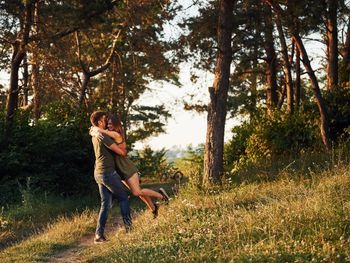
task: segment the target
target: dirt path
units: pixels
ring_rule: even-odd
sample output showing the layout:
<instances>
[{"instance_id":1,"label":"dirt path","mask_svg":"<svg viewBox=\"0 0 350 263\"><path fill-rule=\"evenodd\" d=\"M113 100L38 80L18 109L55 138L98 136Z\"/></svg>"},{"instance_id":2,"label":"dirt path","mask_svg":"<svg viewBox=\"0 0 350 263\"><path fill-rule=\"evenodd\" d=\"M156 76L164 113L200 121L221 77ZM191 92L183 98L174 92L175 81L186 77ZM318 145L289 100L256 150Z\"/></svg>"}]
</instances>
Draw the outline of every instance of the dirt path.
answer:
<instances>
[{"instance_id":1,"label":"dirt path","mask_svg":"<svg viewBox=\"0 0 350 263\"><path fill-rule=\"evenodd\" d=\"M53 255L50 259L48 259L47 263L77 263L81 262L80 256L80 252L90 247L95 245L93 240L94 238L94 233L90 233L90 234L84 236L79 240L77 244L63 251ZM123 222L120 216L119 216L116 221L111 224L107 225L106 229L106 233L115 233L120 230L124 228ZM137 218L139 214L138 212L132 212L132 216L133 220L137 219ZM164 188L164 184L160 184L162 185L157 185L156 189L160 187L158 186L163 186ZM154 187L153 183L152 186Z\"/></svg>"},{"instance_id":2,"label":"dirt path","mask_svg":"<svg viewBox=\"0 0 350 263\"><path fill-rule=\"evenodd\" d=\"M93 240L94 236L94 233L88 235L83 237L76 246L73 247L56 254L48 261L46 262L51 263L56 263L60 262L69 263L73 263L80 262L80 258L78 252L83 250L93 245L94 244Z\"/></svg>"},{"instance_id":3,"label":"dirt path","mask_svg":"<svg viewBox=\"0 0 350 263\"><path fill-rule=\"evenodd\" d=\"M53 255L47 262L48 263L76 263L81 262L79 254L79 252L84 250L94 245L94 233L90 233L90 234L84 236L80 239L76 245L65 250L59 253ZM122 228L123 228L122 220L118 218L118 221L113 223L111 226L107 226L106 228L106 232L108 233L112 233L117 231Z\"/></svg>"}]
</instances>

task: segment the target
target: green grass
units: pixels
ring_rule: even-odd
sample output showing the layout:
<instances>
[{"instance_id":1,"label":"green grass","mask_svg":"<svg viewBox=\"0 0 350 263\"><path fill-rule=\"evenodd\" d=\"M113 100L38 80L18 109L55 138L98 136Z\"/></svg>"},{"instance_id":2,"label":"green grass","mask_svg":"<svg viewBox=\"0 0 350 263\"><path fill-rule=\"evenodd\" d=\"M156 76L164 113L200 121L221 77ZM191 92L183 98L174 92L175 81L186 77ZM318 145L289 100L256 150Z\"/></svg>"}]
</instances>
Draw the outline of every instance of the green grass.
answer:
<instances>
[{"instance_id":1,"label":"green grass","mask_svg":"<svg viewBox=\"0 0 350 263\"><path fill-rule=\"evenodd\" d=\"M2 207L0 214L0 249L2 249L36 234L46 228L48 224L55 222L60 217L69 217L75 213L79 213L85 210L89 207L95 207L98 202L97 198L88 197L71 199L73 198L52 197L54 196L47 197L35 196L31 194L30 202L25 202L25 204L19 205L14 205L6 208Z\"/></svg>"},{"instance_id":2,"label":"green grass","mask_svg":"<svg viewBox=\"0 0 350 263\"><path fill-rule=\"evenodd\" d=\"M140 215L135 224L135 231L131 234L121 233L109 243L102 247L94 246L80 253L81 261L86 262L323 262L345 262L350 260L350 174L347 168L338 168L337 170L329 171L311 179L294 181L286 179L273 182L243 185L224 192L213 193L206 195L188 191L182 193L181 197L173 201L170 206L162 208L160 218L155 222L150 222L150 218L146 215Z\"/></svg>"},{"instance_id":3,"label":"green grass","mask_svg":"<svg viewBox=\"0 0 350 263\"><path fill-rule=\"evenodd\" d=\"M126 233L122 230L108 232L107 237L111 240L103 245L91 245L76 251L76 256L83 262L287 262L350 262L350 167L339 166L339 167L312 175L303 180L300 176L296 177L291 174L273 182L258 182L229 187L224 191L199 192L189 188L181 190L181 194L167 206L162 206L158 220L153 220L149 212L140 211L135 219L134 230L130 233ZM42 262L54 257L56 253L75 246L84 235L93 233L97 215L95 211L86 211L72 216L58 219L38 234L26 240L4 250L0 254L0 262Z\"/></svg>"},{"instance_id":4,"label":"green grass","mask_svg":"<svg viewBox=\"0 0 350 263\"><path fill-rule=\"evenodd\" d=\"M92 242L99 206L99 196L72 199L56 197L42 198L33 196L30 202L26 202L26 205L20 205L9 207L0 213L0 262L42 262L67 249L76 247L84 236L89 236ZM131 197L131 206L136 214L144 210L146 206L137 198ZM109 216L109 220L108 225L112 225L116 218L119 217L119 208L116 201L115 201ZM161 186L169 189L169 184L155 184L146 186L156 189Z\"/></svg>"}]
</instances>

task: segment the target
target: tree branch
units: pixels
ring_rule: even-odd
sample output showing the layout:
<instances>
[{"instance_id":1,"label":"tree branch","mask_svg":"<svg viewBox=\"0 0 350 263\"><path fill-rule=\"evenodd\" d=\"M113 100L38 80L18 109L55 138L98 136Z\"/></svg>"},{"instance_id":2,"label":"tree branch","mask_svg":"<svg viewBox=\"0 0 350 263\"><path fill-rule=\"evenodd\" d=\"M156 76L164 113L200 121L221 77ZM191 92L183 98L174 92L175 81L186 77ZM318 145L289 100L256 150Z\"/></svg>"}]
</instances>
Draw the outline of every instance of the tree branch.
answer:
<instances>
[{"instance_id":1,"label":"tree branch","mask_svg":"<svg viewBox=\"0 0 350 263\"><path fill-rule=\"evenodd\" d=\"M43 39L46 39L50 40L50 42L53 42L79 30L83 27L84 23L82 23L78 26L70 27L63 30L55 33ZM107 8L101 10L93 12L89 14L85 17L82 19L86 20L89 20L106 12L110 10L120 3L124 1L122 0L113 0L107 7ZM39 35L34 35L29 38L29 41L37 41L42 40Z\"/></svg>"},{"instance_id":2,"label":"tree branch","mask_svg":"<svg viewBox=\"0 0 350 263\"><path fill-rule=\"evenodd\" d=\"M119 37L122 30L120 29L114 39L113 42L110 53L106 59L105 63L100 67L94 70L90 71L86 66L82 60L81 57L81 48L80 41L78 36L78 32L76 32L76 33L77 53L79 61L80 64L84 73L85 74L86 74L90 77L92 77L104 71L109 67L115 51L117 42Z\"/></svg>"},{"instance_id":3,"label":"tree branch","mask_svg":"<svg viewBox=\"0 0 350 263\"><path fill-rule=\"evenodd\" d=\"M89 74L88 70L81 58L81 48L79 36L79 32L77 30L75 33L75 38L77 46L77 54L79 62L80 65L82 69L85 74Z\"/></svg>"}]
</instances>

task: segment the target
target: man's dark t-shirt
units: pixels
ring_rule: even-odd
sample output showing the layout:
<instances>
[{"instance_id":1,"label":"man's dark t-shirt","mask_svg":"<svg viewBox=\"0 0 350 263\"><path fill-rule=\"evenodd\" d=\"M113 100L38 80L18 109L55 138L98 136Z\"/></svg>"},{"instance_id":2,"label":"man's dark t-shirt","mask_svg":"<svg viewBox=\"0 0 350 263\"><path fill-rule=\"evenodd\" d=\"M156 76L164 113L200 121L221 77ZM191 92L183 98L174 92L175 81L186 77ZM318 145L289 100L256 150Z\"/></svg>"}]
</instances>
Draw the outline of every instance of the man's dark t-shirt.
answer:
<instances>
[{"instance_id":1,"label":"man's dark t-shirt","mask_svg":"<svg viewBox=\"0 0 350 263\"><path fill-rule=\"evenodd\" d=\"M115 171L115 166L113 153L107 147L111 146L114 142L111 138L107 136L103 136L102 140L97 139L96 137L92 137L92 141L95 154L95 168L94 173L96 174L100 174L111 173Z\"/></svg>"}]
</instances>

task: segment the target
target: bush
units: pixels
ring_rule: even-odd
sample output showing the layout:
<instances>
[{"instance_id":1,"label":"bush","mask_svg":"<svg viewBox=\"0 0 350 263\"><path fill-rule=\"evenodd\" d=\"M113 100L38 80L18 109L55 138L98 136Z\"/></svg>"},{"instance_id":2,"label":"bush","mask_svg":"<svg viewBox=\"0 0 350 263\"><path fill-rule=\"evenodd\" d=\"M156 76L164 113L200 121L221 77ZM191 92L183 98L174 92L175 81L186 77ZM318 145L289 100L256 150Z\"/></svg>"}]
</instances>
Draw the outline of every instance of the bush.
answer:
<instances>
[{"instance_id":1,"label":"bush","mask_svg":"<svg viewBox=\"0 0 350 263\"><path fill-rule=\"evenodd\" d=\"M330 126L330 136L332 141L338 141L340 137L348 136L346 130L350 125L350 88L339 88L327 93L325 97L328 107L329 118Z\"/></svg>"},{"instance_id":2,"label":"bush","mask_svg":"<svg viewBox=\"0 0 350 263\"><path fill-rule=\"evenodd\" d=\"M188 185L194 189L202 189L203 173L204 156L205 146L204 144L200 144L194 148L190 145L186 150L185 155L181 158L177 159L175 162L176 167L183 172L184 176L188 178Z\"/></svg>"},{"instance_id":3,"label":"bush","mask_svg":"<svg viewBox=\"0 0 350 263\"><path fill-rule=\"evenodd\" d=\"M165 156L166 152L165 148L158 151L156 151L152 150L149 146L146 146L143 150L137 151L135 156L132 157L132 159L135 163L135 164L141 173L142 176L153 177L160 177L163 171L168 167L168 163Z\"/></svg>"},{"instance_id":4,"label":"bush","mask_svg":"<svg viewBox=\"0 0 350 263\"><path fill-rule=\"evenodd\" d=\"M83 192L89 193L91 189L95 189L92 173L93 174L94 155L90 138L88 131L89 122L87 116L74 111L64 102L50 105L51 109L50 113L43 117L37 124L33 124L31 119L30 112L26 111L18 111L14 123L10 143L0 149L0 161L1 165L0 170L0 191L2 195L0 198L0 202L19 201L21 194L19 190L19 185L25 185L29 176L31 179L31 186L34 193L44 192L53 193L64 195L79 194Z\"/></svg>"},{"instance_id":5,"label":"bush","mask_svg":"<svg viewBox=\"0 0 350 263\"><path fill-rule=\"evenodd\" d=\"M319 141L318 128L316 122L312 116L297 112L292 115L285 114L277 112L269 116L262 114L257 114L250 122L246 122L241 125L233 129L233 137L229 143L225 146L225 160L230 170L228 171L236 170L243 166L265 162L268 160L272 160L277 156L295 155L301 151L312 147Z\"/></svg>"}]
</instances>

